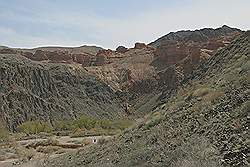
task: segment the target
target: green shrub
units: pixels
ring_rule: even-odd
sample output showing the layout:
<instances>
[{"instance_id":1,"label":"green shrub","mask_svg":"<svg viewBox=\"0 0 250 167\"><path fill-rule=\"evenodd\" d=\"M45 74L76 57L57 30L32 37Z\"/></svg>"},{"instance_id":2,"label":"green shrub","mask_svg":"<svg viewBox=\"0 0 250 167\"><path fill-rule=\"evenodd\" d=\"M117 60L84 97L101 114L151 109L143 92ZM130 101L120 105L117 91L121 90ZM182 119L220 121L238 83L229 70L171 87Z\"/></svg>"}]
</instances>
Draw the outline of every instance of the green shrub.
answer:
<instances>
[{"instance_id":1,"label":"green shrub","mask_svg":"<svg viewBox=\"0 0 250 167\"><path fill-rule=\"evenodd\" d=\"M112 121L108 120L98 120L96 123L96 127L99 127L103 129L113 129L114 128L113 125Z\"/></svg>"},{"instance_id":2,"label":"green shrub","mask_svg":"<svg viewBox=\"0 0 250 167\"><path fill-rule=\"evenodd\" d=\"M18 129L19 131L24 133L27 134L37 134L41 132L46 132L48 133L52 131L52 130L48 124L42 122L36 121L29 121L25 122L18 127Z\"/></svg>"},{"instance_id":3,"label":"green shrub","mask_svg":"<svg viewBox=\"0 0 250 167\"><path fill-rule=\"evenodd\" d=\"M133 121L127 120L116 120L98 119L94 118L83 115L79 118L73 121L67 121L65 120L56 122L54 128L54 130L59 131L64 131L68 130L73 132L69 135L72 137L80 137L94 135L106 135L110 134L110 135L118 133L122 130L126 129L127 128L132 125L133 125Z\"/></svg>"},{"instance_id":4,"label":"green shrub","mask_svg":"<svg viewBox=\"0 0 250 167\"><path fill-rule=\"evenodd\" d=\"M81 116L80 118L74 121L73 122L73 126L76 128L84 128L90 130L88 129L94 128L97 122L97 120L86 116Z\"/></svg>"},{"instance_id":5,"label":"green shrub","mask_svg":"<svg viewBox=\"0 0 250 167\"><path fill-rule=\"evenodd\" d=\"M60 131L73 130L74 129L74 125L73 125L72 121L64 120L62 121L57 121L54 126L54 130Z\"/></svg>"},{"instance_id":6,"label":"green shrub","mask_svg":"<svg viewBox=\"0 0 250 167\"><path fill-rule=\"evenodd\" d=\"M163 117L160 112L156 112L154 113L148 117L146 122L145 125L145 129L148 129L157 125L163 120Z\"/></svg>"},{"instance_id":7,"label":"green shrub","mask_svg":"<svg viewBox=\"0 0 250 167\"><path fill-rule=\"evenodd\" d=\"M127 128L132 125L133 125L133 122L130 120L117 120L113 122L113 125L114 129L118 129L123 130Z\"/></svg>"}]
</instances>

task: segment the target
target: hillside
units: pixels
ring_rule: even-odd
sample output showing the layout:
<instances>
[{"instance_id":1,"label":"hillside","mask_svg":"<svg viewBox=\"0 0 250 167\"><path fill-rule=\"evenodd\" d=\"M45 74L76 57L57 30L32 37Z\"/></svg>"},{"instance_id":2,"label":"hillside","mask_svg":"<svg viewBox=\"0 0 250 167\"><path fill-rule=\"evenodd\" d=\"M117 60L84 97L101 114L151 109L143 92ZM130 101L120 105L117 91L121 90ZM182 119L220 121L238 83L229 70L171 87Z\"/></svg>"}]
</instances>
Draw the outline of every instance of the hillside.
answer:
<instances>
[{"instance_id":1,"label":"hillside","mask_svg":"<svg viewBox=\"0 0 250 167\"><path fill-rule=\"evenodd\" d=\"M161 37L155 41L150 43L149 45L156 47L158 47L164 43L169 42L177 42L175 41L183 42L183 41L187 42L191 40L195 42L202 42L207 41L212 38L215 39L221 36L226 36L231 33L241 32L241 30L236 28L232 28L226 25L222 25L224 26L215 29L211 28L205 28L198 30L193 30L195 31L188 30L184 31L184 30L176 32L171 32L168 34Z\"/></svg>"},{"instance_id":2,"label":"hillside","mask_svg":"<svg viewBox=\"0 0 250 167\"><path fill-rule=\"evenodd\" d=\"M163 42L157 42L161 45L157 48L141 43L136 43L134 48L130 48L118 47L116 51L108 50L93 46L85 46L72 48L66 47L43 47L31 49L22 49L4 48L0 50L1 76L1 118L11 131L15 131L17 126L28 120L41 120L46 121L53 125L58 118L63 119L74 119L82 114L85 114L96 117L112 118L129 117L133 119L143 116L152 110L161 101L165 99L167 95L192 73L194 68L206 61L209 57L213 56L217 49L226 45L241 33L240 30L224 26L217 29L206 29L198 30L194 32L188 30L189 38L189 45L179 47L179 43L188 35L183 35L178 32L170 34L180 37L174 45ZM205 41L196 42L196 38L191 34L208 34ZM212 48L207 48L211 45L210 43L214 44Z\"/></svg>"},{"instance_id":3,"label":"hillside","mask_svg":"<svg viewBox=\"0 0 250 167\"><path fill-rule=\"evenodd\" d=\"M120 45L116 50L104 49L93 46L85 46L72 48L64 47L43 47L32 49L0 48L0 145L0 164L16 162L25 165L30 162L37 164L32 166L128 166L212 166L248 166L249 143L247 139L249 103L249 31L245 32L226 26L215 29L208 28L192 31L182 31L169 34L148 45L143 43L135 43L134 48L126 48Z\"/></svg>"},{"instance_id":4,"label":"hillside","mask_svg":"<svg viewBox=\"0 0 250 167\"><path fill-rule=\"evenodd\" d=\"M39 120L47 122L52 125L54 124L55 120L74 119L83 114L90 115L94 117L105 118L117 118L126 115L124 112L117 94L107 85L88 73L82 68L74 65L54 64L41 63L32 61L18 54L0 54L0 86L0 116L1 122L5 124L10 131L15 131L17 126L26 121L31 120Z\"/></svg>"},{"instance_id":5,"label":"hillside","mask_svg":"<svg viewBox=\"0 0 250 167\"><path fill-rule=\"evenodd\" d=\"M169 97L165 103L160 105L134 127L129 129L111 141L105 144L96 145L77 152L64 155L57 158L52 158L48 161L44 162L44 166L65 166L69 167L82 166L168 166L178 167L195 166L236 166L240 167L249 165L249 140L248 129L250 101L249 83L250 57L250 32L248 31L242 35L226 47L220 50L206 62L198 67L188 79L184 81L177 87L177 91Z\"/></svg>"}]
</instances>

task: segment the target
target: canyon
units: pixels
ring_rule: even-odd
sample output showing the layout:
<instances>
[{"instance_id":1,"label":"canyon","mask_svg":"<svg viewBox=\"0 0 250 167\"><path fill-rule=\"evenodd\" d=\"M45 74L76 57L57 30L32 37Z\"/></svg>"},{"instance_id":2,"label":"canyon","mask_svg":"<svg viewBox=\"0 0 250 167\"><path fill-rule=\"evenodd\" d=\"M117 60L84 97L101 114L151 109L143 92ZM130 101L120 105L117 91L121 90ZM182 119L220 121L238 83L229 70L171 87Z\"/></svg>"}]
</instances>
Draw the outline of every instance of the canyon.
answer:
<instances>
[{"instance_id":1,"label":"canyon","mask_svg":"<svg viewBox=\"0 0 250 167\"><path fill-rule=\"evenodd\" d=\"M116 135L106 144L98 144L79 151L67 153L65 155L47 159L37 166L123 166L161 166L165 164L172 166L185 166L186 161L197 167L199 162L207 166L245 166L249 163L246 158L249 153L249 149L247 145L247 126L249 106L249 31L244 31L224 25L217 29L207 28L197 30L172 32L148 44L137 42L131 49L120 45L114 50L94 46L68 47L42 47L30 49L0 47L0 125L12 133L18 132L18 127L28 121L36 121L45 122L51 127L55 127L58 121L73 121L84 115L98 119L111 120L128 119L135 123L128 128Z\"/></svg>"}]
</instances>

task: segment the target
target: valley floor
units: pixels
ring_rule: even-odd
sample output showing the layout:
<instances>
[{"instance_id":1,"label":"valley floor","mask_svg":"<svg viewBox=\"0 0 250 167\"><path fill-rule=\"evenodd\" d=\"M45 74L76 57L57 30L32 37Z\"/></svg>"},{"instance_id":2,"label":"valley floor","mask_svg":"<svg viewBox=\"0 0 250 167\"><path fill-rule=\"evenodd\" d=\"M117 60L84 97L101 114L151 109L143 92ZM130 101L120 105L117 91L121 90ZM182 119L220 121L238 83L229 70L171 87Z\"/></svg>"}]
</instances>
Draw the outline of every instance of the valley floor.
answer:
<instances>
[{"instance_id":1,"label":"valley floor","mask_svg":"<svg viewBox=\"0 0 250 167\"><path fill-rule=\"evenodd\" d=\"M21 167L33 167L42 165L48 158L55 158L60 155L71 152L80 150L103 141L109 140L113 136L97 136L81 137L59 136L54 136L47 138L39 138L23 140L15 141L7 143L2 143L0 147L1 147L0 152L0 167L12 167L16 166Z\"/></svg>"}]
</instances>

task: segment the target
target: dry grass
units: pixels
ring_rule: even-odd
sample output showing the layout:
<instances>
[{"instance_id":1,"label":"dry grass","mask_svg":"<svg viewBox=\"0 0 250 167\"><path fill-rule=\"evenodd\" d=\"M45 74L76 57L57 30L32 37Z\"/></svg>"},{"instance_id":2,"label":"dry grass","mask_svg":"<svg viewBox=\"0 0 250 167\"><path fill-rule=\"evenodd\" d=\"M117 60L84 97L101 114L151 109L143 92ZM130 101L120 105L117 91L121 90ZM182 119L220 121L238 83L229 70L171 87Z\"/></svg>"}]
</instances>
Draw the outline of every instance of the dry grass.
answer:
<instances>
[{"instance_id":1,"label":"dry grass","mask_svg":"<svg viewBox=\"0 0 250 167\"><path fill-rule=\"evenodd\" d=\"M36 150L38 152L40 152L46 154L50 154L56 152L57 152L62 148L58 146L38 146Z\"/></svg>"},{"instance_id":2,"label":"dry grass","mask_svg":"<svg viewBox=\"0 0 250 167\"><path fill-rule=\"evenodd\" d=\"M9 132L4 128L5 127L0 126L0 142L4 142L9 140L10 138Z\"/></svg>"},{"instance_id":3,"label":"dry grass","mask_svg":"<svg viewBox=\"0 0 250 167\"><path fill-rule=\"evenodd\" d=\"M23 159L28 160L32 159L36 154L35 148L34 150L33 148L27 149L27 148L18 146L18 147L15 148L16 154L18 155L19 159Z\"/></svg>"}]
</instances>

